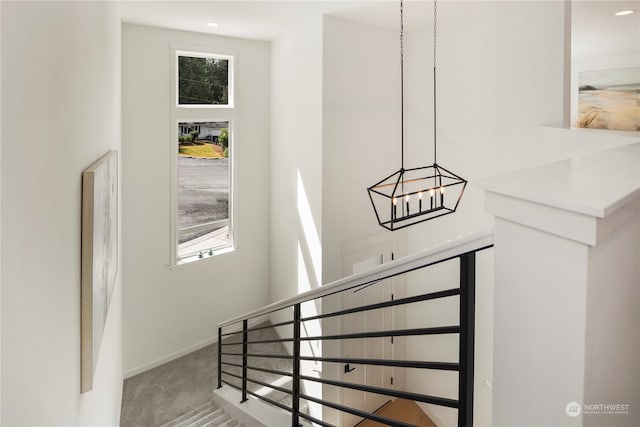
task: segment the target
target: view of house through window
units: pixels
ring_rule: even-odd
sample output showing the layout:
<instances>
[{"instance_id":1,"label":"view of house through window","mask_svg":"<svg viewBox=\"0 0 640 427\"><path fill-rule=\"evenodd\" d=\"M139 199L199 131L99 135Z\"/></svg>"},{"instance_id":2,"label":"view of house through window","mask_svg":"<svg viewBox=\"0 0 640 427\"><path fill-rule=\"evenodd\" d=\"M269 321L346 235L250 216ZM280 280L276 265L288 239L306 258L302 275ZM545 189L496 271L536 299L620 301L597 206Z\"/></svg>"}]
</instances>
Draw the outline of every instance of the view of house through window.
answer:
<instances>
[{"instance_id":1,"label":"view of house through window","mask_svg":"<svg viewBox=\"0 0 640 427\"><path fill-rule=\"evenodd\" d=\"M172 131L172 139L177 146L176 172L173 176L173 199L175 204L172 219L175 235L173 254L175 262L184 259L202 258L215 254L217 250L233 247L232 201L231 158L231 123L235 116L234 106L233 55L204 52L175 50L173 60L175 75L173 114L175 126Z\"/></svg>"},{"instance_id":2,"label":"view of house through window","mask_svg":"<svg viewBox=\"0 0 640 427\"><path fill-rule=\"evenodd\" d=\"M212 121L208 122L179 122L178 127L178 215L177 223L178 257L182 258L191 255L203 253L230 245L230 167L229 148L230 138L228 121Z\"/></svg>"}]
</instances>

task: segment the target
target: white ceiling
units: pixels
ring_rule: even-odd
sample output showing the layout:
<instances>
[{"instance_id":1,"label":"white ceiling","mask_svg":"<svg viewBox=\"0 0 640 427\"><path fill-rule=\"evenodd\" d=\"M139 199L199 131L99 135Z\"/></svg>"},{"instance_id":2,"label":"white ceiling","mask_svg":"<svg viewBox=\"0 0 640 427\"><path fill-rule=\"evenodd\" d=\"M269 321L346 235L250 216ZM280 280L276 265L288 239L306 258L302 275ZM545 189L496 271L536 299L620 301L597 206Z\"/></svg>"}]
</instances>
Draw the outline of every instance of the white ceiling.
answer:
<instances>
[{"instance_id":1,"label":"white ceiling","mask_svg":"<svg viewBox=\"0 0 640 427\"><path fill-rule=\"evenodd\" d=\"M399 1L395 0L328 0L323 1L287 0L281 1L259 0L251 1L237 0L225 1L119 1L123 22L182 30L265 40L273 40L303 16L328 14L338 16L345 19L395 30L399 30ZM432 23L432 1L415 0L405 0L405 29ZM218 28L208 28L205 24L210 21L218 23Z\"/></svg>"},{"instance_id":2,"label":"white ceiling","mask_svg":"<svg viewBox=\"0 0 640 427\"><path fill-rule=\"evenodd\" d=\"M280 1L260 0L254 1L230 0L225 1L120 1L121 15L124 22L190 31L263 40L273 40L303 17L311 14L320 15L357 7L366 2L350 1ZM206 26L206 22L216 22L219 27L211 28Z\"/></svg>"},{"instance_id":3,"label":"white ceiling","mask_svg":"<svg viewBox=\"0 0 640 427\"><path fill-rule=\"evenodd\" d=\"M120 1L121 13L124 22L237 37L267 40L275 39L304 16L330 14L346 19L396 30L399 28L399 1L372 0L330 1L312 1L296 0L282 1L260 0L251 1L229 0L221 1ZM574 0L572 6L572 54L575 59L588 55L623 55L637 53L640 46L640 0ZM408 0L405 4L405 28L432 24L432 1ZM632 15L618 17L613 14L621 9L634 9L639 12ZM208 28L205 24L210 21L218 23L218 28Z\"/></svg>"},{"instance_id":4,"label":"white ceiling","mask_svg":"<svg viewBox=\"0 0 640 427\"><path fill-rule=\"evenodd\" d=\"M640 52L640 1L623 1L612 0L608 1L573 1L572 6L572 56L574 60L578 60L593 56L607 57L637 54ZM615 12L622 10L636 10L635 14L623 16L615 16Z\"/></svg>"}]
</instances>

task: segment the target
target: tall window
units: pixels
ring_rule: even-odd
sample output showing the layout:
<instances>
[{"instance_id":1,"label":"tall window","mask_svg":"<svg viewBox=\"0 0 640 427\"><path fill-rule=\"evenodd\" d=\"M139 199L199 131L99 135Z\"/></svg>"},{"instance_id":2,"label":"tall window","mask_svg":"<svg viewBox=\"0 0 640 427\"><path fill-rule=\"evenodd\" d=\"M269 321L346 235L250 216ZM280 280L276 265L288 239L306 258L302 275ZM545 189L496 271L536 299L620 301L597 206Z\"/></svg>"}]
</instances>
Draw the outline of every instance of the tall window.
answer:
<instances>
[{"instance_id":1,"label":"tall window","mask_svg":"<svg viewBox=\"0 0 640 427\"><path fill-rule=\"evenodd\" d=\"M174 248L175 261L203 258L233 247L232 200L232 120L235 116L233 105L233 56L195 52L175 51L176 74L174 118L176 122L173 135L175 151L174 207L173 226L175 231Z\"/></svg>"}]
</instances>

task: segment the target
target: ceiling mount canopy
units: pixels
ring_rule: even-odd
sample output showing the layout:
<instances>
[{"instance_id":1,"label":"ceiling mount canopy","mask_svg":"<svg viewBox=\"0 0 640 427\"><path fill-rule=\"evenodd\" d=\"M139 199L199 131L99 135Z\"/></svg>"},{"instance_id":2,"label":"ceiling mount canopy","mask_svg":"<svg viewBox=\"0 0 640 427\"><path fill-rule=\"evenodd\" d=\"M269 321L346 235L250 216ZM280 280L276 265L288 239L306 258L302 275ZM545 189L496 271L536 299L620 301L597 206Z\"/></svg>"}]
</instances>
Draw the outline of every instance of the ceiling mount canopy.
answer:
<instances>
[{"instance_id":1,"label":"ceiling mount canopy","mask_svg":"<svg viewBox=\"0 0 640 427\"><path fill-rule=\"evenodd\" d=\"M397 230L455 212L458 206L467 183L464 179L437 163L436 80L437 14L437 1L434 1L433 38L433 165L405 169L404 160L404 11L403 0L400 0L400 35L401 127L401 168L368 188L368 193L376 215L379 225L391 231Z\"/></svg>"}]
</instances>

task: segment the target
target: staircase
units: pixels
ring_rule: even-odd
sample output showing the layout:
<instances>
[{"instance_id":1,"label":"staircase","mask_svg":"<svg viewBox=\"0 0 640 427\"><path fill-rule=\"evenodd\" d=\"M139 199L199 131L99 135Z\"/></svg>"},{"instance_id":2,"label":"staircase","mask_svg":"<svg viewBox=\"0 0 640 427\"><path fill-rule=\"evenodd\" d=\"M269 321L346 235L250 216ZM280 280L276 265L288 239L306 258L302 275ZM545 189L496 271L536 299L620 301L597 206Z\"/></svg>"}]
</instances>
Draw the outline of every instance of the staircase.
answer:
<instances>
[{"instance_id":1,"label":"staircase","mask_svg":"<svg viewBox=\"0 0 640 427\"><path fill-rule=\"evenodd\" d=\"M211 401L193 410L189 411L170 421L160 427L244 427L244 423L239 423L226 411Z\"/></svg>"},{"instance_id":2,"label":"staircase","mask_svg":"<svg viewBox=\"0 0 640 427\"><path fill-rule=\"evenodd\" d=\"M291 406L292 400L291 394L293 379L289 376L251 370L250 376L261 383L248 383L248 390L254 392L271 400L286 406ZM287 350L283 344L279 342L268 343L279 338L275 329L271 326L271 322L267 321L257 326L254 331L249 332L248 337L249 341L260 341L264 344L248 344L248 353L256 355L264 354L269 355L288 355ZM242 388L242 356L235 356L223 355L222 361L234 364L227 367L226 372L222 374L224 379L238 388ZM292 368L290 361L283 359L262 359L258 356L249 356L249 365L255 365L269 368L274 371L278 371L291 374ZM223 339L226 346L225 351L233 353L242 353L241 337ZM267 384L273 387L266 386Z\"/></svg>"},{"instance_id":3,"label":"staircase","mask_svg":"<svg viewBox=\"0 0 640 427\"><path fill-rule=\"evenodd\" d=\"M494 246L491 231L460 237L446 243L302 293L218 324L218 386L215 392L221 394L230 388L242 395L238 408L271 427L299 426L302 421L326 427L335 427L324 419L324 409L330 409L332 422L342 425L362 424L396 426L432 426L431 421L414 402L457 409L457 426L464 427L473 426L473 389L476 253ZM438 335L452 335L457 342L458 355L444 360L416 353L406 359L384 354L362 357L357 351L355 355L336 348L326 354L303 353L304 346L311 342L337 342L358 340L360 346L382 339L407 338L424 340ZM352 306L330 307L326 313L303 315L302 305L342 293L348 296L392 277L400 285L419 284L426 278L419 270L448 261L455 262L458 274L439 286L415 287L415 292L378 300L365 300ZM419 378L409 391L390 381L369 381L366 374L355 380L343 376L352 371L350 365L358 365L362 373L368 368L396 369L405 376L422 375L425 369L458 373L449 381L457 385L457 399L433 393L422 385ZM458 306L457 322L451 318L444 324L438 324L427 317L415 316L410 322L375 326L366 330L366 315L379 320L383 309L405 310L406 305L418 315L425 307L415 305L425 302L434 304L447 298ZM285 418L275 423L263 420L250 409L254 401L280 408ZM368 408L367 394L383 396L396 402L377 413ZM329 375L316 375L309 372L309 363L334 365ZM325 328L309 333L304 324L321 319ZM306 404L320 405L320 410L309 411ZM266 317L274 323L253 325ZM318 387L331 388L331 393L321 394ZM344 323L355 325L355 330L345 330Z\"/></svg>"}]
</instances>

